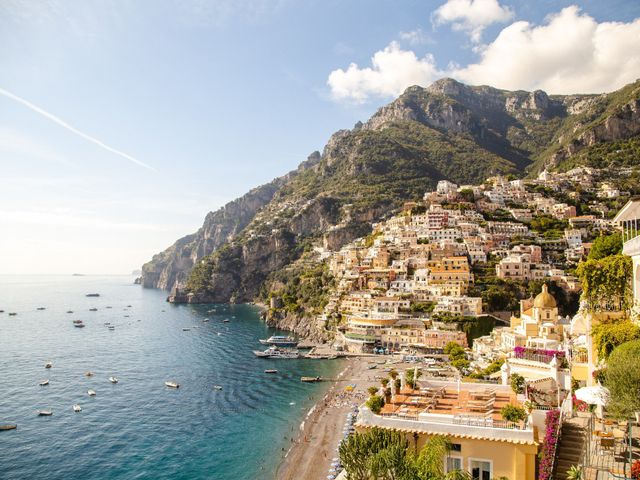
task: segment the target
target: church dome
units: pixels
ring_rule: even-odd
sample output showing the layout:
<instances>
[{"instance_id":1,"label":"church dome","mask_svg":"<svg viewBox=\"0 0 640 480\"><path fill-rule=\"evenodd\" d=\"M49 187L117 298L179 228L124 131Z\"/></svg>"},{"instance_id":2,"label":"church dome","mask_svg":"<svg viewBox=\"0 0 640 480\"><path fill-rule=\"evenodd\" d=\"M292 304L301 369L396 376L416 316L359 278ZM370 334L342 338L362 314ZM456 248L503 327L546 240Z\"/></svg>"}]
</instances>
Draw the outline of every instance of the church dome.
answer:
<instances>
[{"instance_id":1,"label":"church dome","mask_svg":"<svg viewBox=\"0 0 640 480\"><path fill-rule=\"evenodd\" d=\"M543 284L541 293L536 296L534 300L534 305L533 303L534 308L556 308L557 304L555 298L548 292L548 288L546 284Z\"/></svg>"}]
</instances>

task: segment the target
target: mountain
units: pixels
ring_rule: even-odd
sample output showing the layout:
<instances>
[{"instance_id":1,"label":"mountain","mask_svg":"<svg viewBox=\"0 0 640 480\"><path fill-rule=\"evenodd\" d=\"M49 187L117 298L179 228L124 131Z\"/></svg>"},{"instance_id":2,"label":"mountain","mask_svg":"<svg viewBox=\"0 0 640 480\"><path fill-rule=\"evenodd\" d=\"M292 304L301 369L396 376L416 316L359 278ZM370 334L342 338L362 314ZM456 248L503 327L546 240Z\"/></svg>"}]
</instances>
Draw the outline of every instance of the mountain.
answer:
<instances>
[{"instance_id":1,"label":"mountain","mask_svg":"<svg viewBox=\"0 0 640 480\"><path fill-rule=\"evenodd\" d=\"M195 302L250 301L257 297L266 279L291 265L315 245L335 248L369 231L371 222L379 219L406 201L418 199L443 178L461 184L478 183L495 174L531 175L545 168L566 169L580 163L602 167L613 163L640 164L640 80L608 95L548 95L542 91L507 91L485 86L468 86L451 79L442 79L425 88L416 86L408 88L400 97L380 109L365 123L357 123L352 130L340 130L330 137L322 153L315 152L295 170L247 193L207 216L203 225L196 233L182 238L142 267L142 286L170 290L177 286L194 295L177 299Z\"/></svg>"}]
</instances>

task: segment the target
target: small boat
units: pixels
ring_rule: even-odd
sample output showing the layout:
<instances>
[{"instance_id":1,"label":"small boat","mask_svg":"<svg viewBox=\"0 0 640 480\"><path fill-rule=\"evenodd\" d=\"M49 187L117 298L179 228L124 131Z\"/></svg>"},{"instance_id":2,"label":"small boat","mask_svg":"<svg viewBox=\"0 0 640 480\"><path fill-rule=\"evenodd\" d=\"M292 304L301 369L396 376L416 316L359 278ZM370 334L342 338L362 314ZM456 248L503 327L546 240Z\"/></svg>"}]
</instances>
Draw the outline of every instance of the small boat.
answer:
<instances>
[{"instance_id":1,"label":"small boat","mask_svg":"<svg viewBox=\"0 0 640 480\"><path fill-rule=\"evenodd\" d=\"M41 416L50 416L52 415L52 411L50 410L37 410L38 415Z\"/></svg>"},{"instance_id":2,"label":"small boat","mask_svg":"<svg viewBox=\"0 0 640 480\"><path fill-rule=\"evenodd\" d=\"M65 313L71 314L74 312L70 310Z\"/></svg>"},{"instance_id":3,"label":"small boat","mask_svg":"<svg viewBox=\"0 0 640 480\"><path fill-rule=\"evenodd\" d=\"M222 333L221 332L217 332L218 337L219 336L222 336Z\"/></svg>"},{"instance_id":4,"label":"small boat","mask_svg":"<svg viewBox=\"0 0 640 480\"><path fill-rule=\"evenodd\" d=\"M107 306L104 308L108 309L112 309L112 306Z\"/></svg>"},{"instance_id":5,"label":"small boat","mask_svg":"<svg viewBox=\"0 0 640 480\"><path fill-rule=\"evenodd\" d=\"M219 385L215 385L214 384L213 389L218 390L222 390L223 388L223 387Z\"/></svg>"},{"instance_id":6,"label":"small boat","mask_svg":"<svg viewBox=\"0 0 640 480\"><path fill-rule=\"evenodd\" d=\"M98 293L90 293L85 295L87 297L98 297L101 295Z\"/></svg>"},{"instance_id":7,"label":"small boat","mask_svg":"<svg viewBox=\"0 0 640 480\"><path fill-rule=\"evenodd\" d=\"M118 379L116 377L112 376L110 376L109 379L110 382L114 384L117 384L118 383Z\"/></svg>"},{"instance_id":8,"label":"small boat","mask_svg":"<svg viewBox=\"0 0 640 480\"><path fill-rule=\"evenodd\" d=\"M229 319L225 319L224 318L223 323L228 323L231 321Z\"/></svg>"},{"instance_id":9,"label":"small boat","mask_svg":"<svg viewBox=\"0 0 640 480\"><path fill-rule=\"evenodd\" d=\"M278 372L278 370L276 369L268 369L264 370L264 373L271 374L277 374Z\"/></svg>"},{"instance_id":10,"label":"small boat","mask_svg":"<svg viewBox=\"0 0 640 480\"><path fill-rule=\"evenodd\" d=\"M81 324L84 322L81 320L73 320L73 323L76 324Z\"/></svg>"},{"instance_id":11,"label":"small boat","mask_svg":"<svg viewBox=\"0 0 640 480\"><path fill-rule=\"evenodd\" d=\"M49 385L49 380L47 379L45 380L44 380L40 382L39 383L40 386L45 386Z\"/></svg>"},{"instance_id":12,"label":"small boat","mask_svg":"<svg viewBox=\"0 0 640 480\"><path fill-rule=\"evenodd\" d=\"M73 327L79 328L83 328L86 326L82 323L77 323L73 325L75 326Z\"/></svg>"},{"instance_id":13,"label":"small boat","mask_svg":"<svg viewBox=\"0 0 640 480\"><path fill-rule=\"evenodd\" d=\"M48 369L52 368L52 362L50 361L45 364L45 368Z\"/></svg>"},{"instance_id":14,"label":"small boat","mask_svg":"<svg viewBox=\"0 0 640 480\"><path fill-rule=\"evenodd\" d=\"M76 404L72 406L73 410L73 411L77 413L82 411L82 409L80 405L78 404Z\"/></svg>"},{"instance_id":15,"label":"small boat","mask_svg":"<svg viewBox=\"0 0 640 480\"><path fill-rule=\"evenodd\" d=\"M205 318L204 320L203 318L203 322L209 322L210 321L209 318Z\"/></svg>"},{"instance_id":16,"label":"small boat","mask_svg":"<svg viewBox=\"0 0 640 480\"><path fill-rule=\"evenodd\" d=\"M96 392L92 389L89 389L87 392L88 396L96 396Z\"/></svg>"},{"instance_id":17,"label":"small boat","mask_svg":"<svg viewBox=\"0 0 640 480\"><path fill-rule=\"evenodd\" d=\"M290 336L284 336L274 335L267 339L260 339L259 342L265 345L273 345L283 347L293 347L297 346L298 342L296 339Z\"/></svg>"},{"instance_id":18,"label":"small boat","mask_svg":"<svg viewBox=\"0 0 640 480\"><path fill-rule=\"evenodd\" d=\"M93 372L89 371L88 371L83 374L87 377L92 377L94 375Z\"/></svg>"},{"instance_id":19,"label":"small boat","mask_svg":"<svg viewBox=\"0 0 640 480\"><path fill-rule=\"evenodd\" d=\"M11 312L7 315L11 316L15 316L18 314L15 312Z\"/></svg>"},{"instance_id":20,"label":"small boat","mask_svg":"<svg viewBox=\"0 0 640 480\"><path fill-rule=\"evenodd\" d=\"M285 349L281 349L275 346L272 346L264 351L253 351L254 355L264 358L275 358L292 359L299 358L299 352L296 350Z\"/></svg>"},{"instance_id":21,"label":"small boat","mask_svg":"<svg viewBox=\"0 0 640 480\"><path fill-rule=\"evenodd\" d=\"M98 310L98 309L94 307L95 308L90 308L89 311L94 311L94 312Z\"/></svg>"},{"instance_id":22,"label":"small boat","mask_svg":"<svg viewBox=\"0 0 640 480\"><path fill-rule=\"evenodd\" d=\"M0 313L4 313L4 310L0 310Z\"/></svg>"},{"instance_id":23,"label":"small boat","mask_svg":"<svg viewBox=\"0 0 640 480\"><path fill-rule=\"evenodd\" d=\"M131 305L127 305L127 308L131 308L133 306Z\"/></svg>"},{"instance_id":24,"label":"small boat","mask_svg":"<svg viewBox=\"0 0 640 480\"><path fill-rule=\"evenodd\" d=\"M129 318L131 316L129 315L124 315L125 318Z\"/></svg>"},{"instance_id":25,"label":"small boat","mask_svg":"<svg viewBox=\"0 0 640 480\"><path fill-rule=\"evenodd\" d=\"M104 325L107 326L111 325L111 323L109 322L105 322Z\"/></svg>"},{"instance_id":26,"label":"small boat","mask_svg":"<svg viewBox=\"0 0 640 480\"><path fill-rule=\"evenodd\" d=\"M46 307L38 307L37 310L41 311L46 310Z\"/></svg>"},{"instance_id":27,"label":"small boat","mask_svg":"<svg viewBox=\"0 0 640 480\"><path fill-rule=\"evenodd\" d=\"M180 385L178 383L171 381L166 381L165 384L165 386L172 388L179 388Z\"/></svg>"},{"instance_id":28,"label":"small boat","mask_svg":"<svg viewBox=\"0 0 640 480\"><path fill-rule=\"evenodd\" d=\"M16 430L17 426L16 424L3 424L5 425L0 425L0 431Z\"/></svg>"},{"instance_id":29,"label":"small boat","mask_svg":"<svg viewBox=\"0 0 640 480\"><path fill-rule=\"evenodd\" d=\"M301 379L302 382L310 383L315 382L319 382L322 380L320 376L310 377L303 376Z\"/></svg>"},{"instance_id":30,"label":"small boat","mask_svg":"<svg viewBox=\"0 0 640 480\"><path fill-rule=\"evenodd\" d=\"M109 331L113 331L115 330L115 326L110 325L110 326L107 327Z\"/></svg>"},{"instance_id":31,"label":"small boat","mask_svg":"<svg viewBox=\"0 0 640 480\"><path fill-rule=\"evenodd\" d=\"M190 331L190 328L182 328L182 331Z\"/></svg>"}]
</instances>

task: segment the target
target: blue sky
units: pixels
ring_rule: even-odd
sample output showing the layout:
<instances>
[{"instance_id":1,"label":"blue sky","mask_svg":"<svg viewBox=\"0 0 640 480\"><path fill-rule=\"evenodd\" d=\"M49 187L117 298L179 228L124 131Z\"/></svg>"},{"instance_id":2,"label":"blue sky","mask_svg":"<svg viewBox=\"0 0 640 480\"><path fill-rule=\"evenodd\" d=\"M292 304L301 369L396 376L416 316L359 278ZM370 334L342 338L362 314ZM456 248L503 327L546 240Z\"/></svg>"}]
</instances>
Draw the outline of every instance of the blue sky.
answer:
<instances>
[{"instance_id":1,"label":"blue sky","mask_svg":"<svg viewBox=\"0 0 640 480\"><path fill-rule=\"evenodd\" d=\"M490 83L505 88L542 88L554 93L610 91L640 76L640 4L634 1L584 2L500 2L493 0L405 1L270 0L24 1L3 0L0 5L0 193L0 273L127 273L201 224L205 214L255 186L291 170L312 151L321 149L332 132L366 118L412 83L426 84L446 74L469 83Z\"/></svg>"}]
</instances>

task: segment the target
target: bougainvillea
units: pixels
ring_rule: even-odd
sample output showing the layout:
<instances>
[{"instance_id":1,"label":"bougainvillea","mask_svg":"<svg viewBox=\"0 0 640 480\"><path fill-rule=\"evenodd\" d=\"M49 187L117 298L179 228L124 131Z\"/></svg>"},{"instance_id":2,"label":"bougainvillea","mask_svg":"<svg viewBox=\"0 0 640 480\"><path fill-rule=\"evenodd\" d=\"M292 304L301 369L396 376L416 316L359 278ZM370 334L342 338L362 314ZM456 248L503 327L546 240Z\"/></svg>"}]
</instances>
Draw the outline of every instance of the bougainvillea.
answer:
<instances>
[{"instance_id":1,"label":"bougainvillea","mask_svg":"<svg viewBox=\"0 0 640 480\"><path fill-rule=\"evenodd\" d=\"M631 478L635 480L640 480L640 460L636 460L632 465L631 470Z\"/></svg>"},{"instance_id":2,"label":"bougainvillea","mask_svg":"<svg viewBox=\"0 0 640 480\"><path fill-rule=\"evenodd\" d=\"M546 426L544 439L540 454L539 471L538 480L551 480L553 473L554 459L555 457L557 444L559 440L560 412L559 410L549 410L546 415Z\"/></svg>"}]
</instances>

